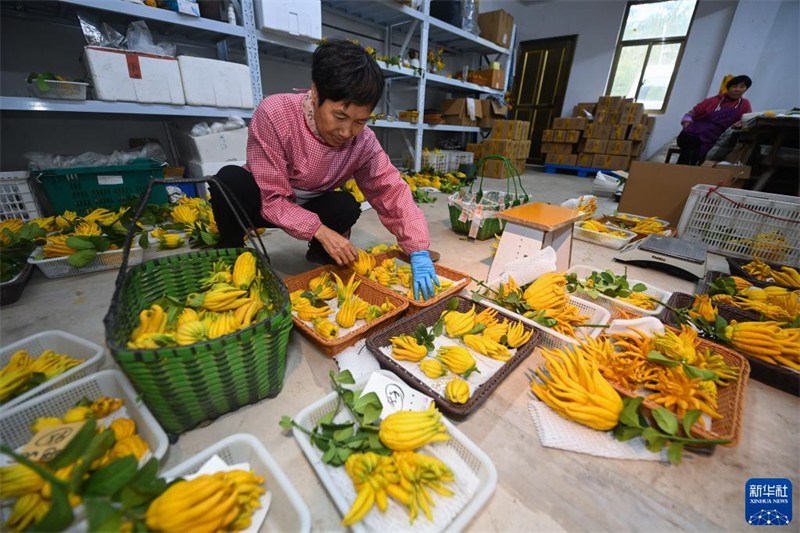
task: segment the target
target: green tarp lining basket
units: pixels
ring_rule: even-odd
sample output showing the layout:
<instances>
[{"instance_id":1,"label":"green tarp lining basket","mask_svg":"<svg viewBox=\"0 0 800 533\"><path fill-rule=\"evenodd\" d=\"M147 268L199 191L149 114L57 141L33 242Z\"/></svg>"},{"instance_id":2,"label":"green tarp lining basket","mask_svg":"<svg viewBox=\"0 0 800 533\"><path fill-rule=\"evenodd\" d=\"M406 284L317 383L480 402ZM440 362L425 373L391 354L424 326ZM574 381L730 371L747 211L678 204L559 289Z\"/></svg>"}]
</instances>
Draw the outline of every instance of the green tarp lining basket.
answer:
<instances>
[{"instance_id":1,"label":"green tarp lining basket","mask_svg":"<svg viewBox=\"0 0 800 533\"><path fill-rule=\"evenodd\" d=\"M519 172L510 160L502 156L490 155L480 159L477 172L480 177L478 192L473 192L474 181L468 189L464 187L452 195L448 199L450 218L452 229L457 233L467 235L478 240L484 240L502 232L506 222L495 217L498 212L508 208L528 203L529 197L522 184ZM506 173L510 178L506 179L506 192L483 190L483 170L486 160L495 159L503 161L506 167ZM510 192L510 184L513 184L514 192Z\"/></svg>"},{"instance_id":2,"label":"green tarp lining basket","mask_svg":"<svg viewBox=\"0 0 800 533\"><path fill-rule=\"evenodd\" d=\"M157 259L126 269L133 232L129 231L124 257L111 306L105 319L106 339L112 355L140 393L144 401L155 417L167 432L177 435L239 408L279 394L283 385L287 347L292 324L288 289L271 268L266 251L257 236L250 239L262 248L212 249L179 254ZM258 268L272 304L271 314L262 321L228 335L194 345L155 349L131 349L127 347L130 334L138 325L140 312L165 295L184 301L187 295L200 290L199 281L211 271L213 264L220 259L232 265L240 253L251 251L258 257ZM196 180L170 180L169 183L196 183L208 181L216 184L239 218L239 213L231 201L214 178ZM147 194L142 197L134 222L138 218L148 198ZM252 237L256 233L251 229L247 231Z\"/></svg>"}]
</instances>

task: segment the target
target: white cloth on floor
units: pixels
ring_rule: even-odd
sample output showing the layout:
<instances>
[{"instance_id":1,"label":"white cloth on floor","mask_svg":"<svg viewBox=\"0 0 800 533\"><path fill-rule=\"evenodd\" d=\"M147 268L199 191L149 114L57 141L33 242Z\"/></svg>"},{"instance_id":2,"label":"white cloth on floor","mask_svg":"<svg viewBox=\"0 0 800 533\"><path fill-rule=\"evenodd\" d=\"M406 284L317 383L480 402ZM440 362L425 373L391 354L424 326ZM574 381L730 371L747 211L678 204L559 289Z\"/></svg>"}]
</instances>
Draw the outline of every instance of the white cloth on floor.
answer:
<instances>
[{"instance_id":1,"label":"white cloth on floor","mask_svg":"<svg viewBox=\"0 0 800 533\"><path fill-rule=\"evenodd\" d=\"M380 365L366 346L366 339L362 339L352 346L347 348L335 356L335 361L340 371L349 370L354 379L358 381L362 376L366 376L380 369Z\"/></svg>"}]
</instances>

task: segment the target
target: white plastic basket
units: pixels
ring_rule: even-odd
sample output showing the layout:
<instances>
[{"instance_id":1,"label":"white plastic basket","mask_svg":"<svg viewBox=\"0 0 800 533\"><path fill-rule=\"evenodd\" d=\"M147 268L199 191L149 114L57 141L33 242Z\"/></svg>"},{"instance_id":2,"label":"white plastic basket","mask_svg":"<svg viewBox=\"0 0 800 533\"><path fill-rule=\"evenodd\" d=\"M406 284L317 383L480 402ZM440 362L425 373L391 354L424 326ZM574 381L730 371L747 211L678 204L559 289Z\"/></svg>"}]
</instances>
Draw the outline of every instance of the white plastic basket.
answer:
<instances>
[{"instance_id":1,"label":"white plastic basket","mask_svg":"<svg viewBox=\"0 0 800 533\"><path fill-rule=\"evenodd\" d=\"M423 514L410 526L406 509L391 499L386 514L374 509L361 521L351 526L351 530L357 533L369 531L403 531L412 529L416 532L438 531L457 532L467 527L473 518L490 497L497 484L497 471L490 458L450 422L446 418L442 419L451 437L449 441L433 443L422 448L422 453L433 455L444 461L455 474L455 482L449 488L456 493L448 499L432 493L436 506L432 507L434 522L428 522ZM292 433L342 515L346 515L355 499L356 493L343 467L335 468L322 462L322 452L311 444L309 436L295 428ZM311 429L323 417L337 408L337 394L332 392L300 411L295 418L298 424ZM380 370L380 374L400 383L399 378L391 372ZM363 388L366 378L352 388L356 389Z\"/></svg>"},{"instance_id":2,"label":"white plastic basket","mask_svg":"<svg viewBox=\"0 0 800 533\"><path fill-rule=\"evenodd\" d=\"M537 328L541 333L541 338L539 346L551 349L560 348L567 345L579 343L579 339L585 337L598 337L602 331L600 327L575 327L575 338L564 335L552 329L542 325L530 319L488 300L482 298L473 293L474 300L491 307L508 316ZM611 317L609 310L595 303L571 295L568 302L577 307L580 313L588 315L590 324L608 324Z\"/></svg>"},{"instance_id":3,"label":"white plastic basket","mask_svg":"<svg viewBox=\"0 0 800 533\"><path fill-rule=\"evenodd\" d=\"M45 91L41 90L36 83L29 83L29 87L33 95L40 98L62 99L75 100L86 100L86 94L89 84L84 82L74 82L68 81L48 80L49 90Z\"/></svg>"},{"instance_id":4,"label":"white plastic basket","mask_svg":"<svg viewBox=\"0 0 800 533\"><path fill-rule=\"evenodd\" d=\"M619 300L615 298L602 294L598 294L598 303L610 311L612 320L618 318L622 315L621 310L630 315L643 316L656 316L662 312L662 306L657 305L654 310L647 310ZM650 283L639 280L633 279L629 277L628 282L631 287L638 283L644 284L648 288L642 293L653 297L658 300L665 303L668 301L672 293L659 288ZM601 272L605 270L584 265L574 265L567 270L568 274L575 273L579 279L584 280L588 278L595 271ZM576 295L587 300L591 300L591 297L580 290Z\"/></svg>"},{"instance_id":5,"label":"white plastic basket","mask_svg":"<svg viewBox=\"0 0 800 533\"><path fill-rule=\"evenodd\" d=\"M584 228L580 226L581 222L575 222L573 229L573 237L576 239L596 244L605 247L613 249L620 249L629 243L636 237L636 233L616 227L616 226L606 224L615 231L620 231L627 235L626 237L619 237L608 233L604 233Z\"/></svg>"},{"instance_id":6,"label":"white plastic basket","mask_svg":"<svg viewBox=\"0 0 800 533\"><path fill-rule=\"evenodd\" d=\"M454 173L457 172L461 164L472 164L474 161L474 153L470 152L453 150L446 150L442 151L446 154L446 172L450 172Z\"/></svg>"},{"instance_id":7,"label":"white plastic basket","mask_svg":"<svg viewBox=\"0 0 800 533\"><path fill-rule=\"evenodd\" d=\"M258 475L266 479L265 486L272 494L271 504L265 521L261 529L267 531L307 533L311 528L311 518L310 511L286 475L259 440L249 434L240 433L229 436L167 471L162 476L168 479L190 475L198 471L203 464L214 455L219 455L228 465L246 462L250 463L252 470Z\"/></svg>"},{"instance_id":8,"label":"white plastic basket","mask_svg":"<svg viewBox=\"0 0 800 533\"><path fill-rule=\"evenodd\" d=\"M719 188L708 185L695 185L691 190L678 225L678 233L684 240L705 243L710 251L733 257L750 258L757 252L759 259L797 266L800 262L800 197L729 188ZM757 245L759 241L763 242L763 234L777 233L787 241L783 250L771 250Z\"/></svg>"},{"instance_id":9,"label":"white plastic basket","mask_svg":"<svg viewBox=\"0 0 800 533\"><path fill-rule=\"evenodd\" d=\"M35 334L4 347L0 348L0 368L5 367L14 353L20 350L27 350L32 357L37 357L44 351L51 349L58 353L66 354L74 358L82 358L84 362L24 393L8 401L0 407L0 412L4 412L13 407L34 397L77 380L96 371L102 364L104 352L104 348L94 343L69 333L58 330L50 330Z\"/></svg>"},{"instance_id":10,"label":"white plastic basket","mask_svg":"<svg viewBox=\"0 0 800 533\"><path fill-rule=\"evenodd\" d=\"M642 220L646 220L649 217L627 213L618 213L615 215L610 215L611 217L618 218L621 216L628 217L625 219L621 218L621 220L625 220L629 222L636 223ZM669 221L664 220L655 218L655 221L663 226L668 226L670 225Z\"/></svg>"},{"instance_id":11,"label":"white plastic basket","mask_svg":"<svg viewBox=\"0 0 800 533\"><path fill-rule=\"evenodd\" d=\"M432 167L437 172L442 173L447 172L447 154L443 151L436 152L434 151L423 151L421 161L422 168Z\"/></svg>"},{"instance_id":12,"label":"white plastic basket","mask_svg":"<svg viewBox=\"0 0 800 533\"><path fill-rule=\"evenodd\" d=\"M41 212L35 197L28 182L28 171L16 171L14 172L0 172L0 220L19 218L26 221L39 217Z\"/></svg>"},{"instance_id":13,"label":"white plastic basket","mask_svg":"<svg viewBox=\"0 0 800 533\"><path fill-rule=\"evenodd\" d=\"M85 267L77 268L70 265L67 257L44 259L33 259L42 256L42 248L38 247L32 254L27 262L38 267L47 278L57 278L74 275L83 274L119 268L122 262L123 254L122 249L99 252ZM130 251L128 265L133 266L142 262L143 254L142 248L138 246L133 246Z\"/></svg>"},{"instance_id":14,"label":"white plastic basket","mask_svg":"<svg viewBox=\"0 0 800 533\"><path fill-rule=\"evenodd\" d=\"M129 418L136 423L137 434L147 443L153 456L160 461L168 449L168 437L122 373L116 370L103 370L44 394L4 412L0 416L0 441L14 449L24 445L34 436L29 427L39 417L60 417L84 398L91 400L104 396L113 397L122 399Z\"/></svg>"}]
</instances>

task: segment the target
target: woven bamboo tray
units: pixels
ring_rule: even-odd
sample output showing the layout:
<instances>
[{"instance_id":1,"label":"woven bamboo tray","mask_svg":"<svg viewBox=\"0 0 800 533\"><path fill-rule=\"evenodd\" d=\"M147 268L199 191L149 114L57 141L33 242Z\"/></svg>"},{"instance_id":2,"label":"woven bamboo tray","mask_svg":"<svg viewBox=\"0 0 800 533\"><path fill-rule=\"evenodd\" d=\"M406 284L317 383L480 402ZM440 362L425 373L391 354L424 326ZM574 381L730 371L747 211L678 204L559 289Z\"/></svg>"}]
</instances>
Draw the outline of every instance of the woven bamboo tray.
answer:
<instances>
[{"instance_id":1,"label":"woven bamboo tray","mask_svg":"<svg viewBox=\"0 0 800 533\"><path fill-rule=\"evenodd\" d=\"M370 304L381 306L387 298L397 307L373 321L333 340L326 339L317 333L310 324L300 319L293 314L292 319L300 332L310 340L318 350L331 357L364 338L373 330L403 313L408 307L407 300L403 299L394 291L362 277L356 276L361 282L355 294ZM284 281L290 293L299 290L307 290L309 281L327 271L335 273L346 283L352 273L349 269L326 265L289 278ZM329 315L329 319L334 321L333 315Z\"/></svg>"},{"instance_id":2,"label":"woven bamboo tray","mask_svg":"<svg viewBox=\"0 0 800 533\"><path fill-rule=\"evenodd\" d=\"M464 405L451 402L435 391L427 384L409 372L395 360L385 355L380 348L391 344L390 339L397 335L408 334L420 324L428 328L434 325L447 306L447 302L442 302L413 315L407 316L388 327L371 336L367 340L366 345L378 361L381 367L396 374L411 387L433 398L438 408L450 417L465 417L478 408L511 372L526 358L532 353L539 341L539 333L536 329L524 324L527 332L533 329L533 334L528 342L518 348L516 354L495 372L490 379L478 387ZM480 303L475 303L465 297L457 296L459 303L457 310L461 312L468 311L474 304L476 314L488 307Z\"/></svg>"},{"instance_id":3,"label":"woven bamboo tray","mask_svg":"<svg viewBox=\"0 0 800 533\"><path fill-rule=\"evenodd\" d=\"M440 293L432 299L419 301L409 298L404 294L388 289L394 294L398 296L408 303L408 315L414 314L424 309L432 306L457 294L471 282L470 276L462 272L434 263L435 270L438 276L446 278L453 281L453 285ZM376 264L380 264L384 259L398 259L410 264L410 257L403 252L396 250L391 250L375 256Z\"/></svg>"},{"instance_id":4,"label":"woven bamboo tray","mask_svg":"<svg viewBox=\"0 0 800 533\"><path fill-rule=\"evenodd\" d=\"M753 277L743 269L743 266L751 262L753 260L726 257L731 274L731 275L741 277L755 284L757 283L761 286L772 285L786 288L792 290L797 290L798 287L784 285L775 281L771 282L764 282ZM783 265L778 263L763 261L774 270L779 270L783 266L793 266L791 265ZM793 268L797 268L796 264Z\"/></svg>"},{"instance_id":5,"label":"woven bamboo tray","mask_svg":"<svg viewBox=\"0 0 800 533\"><path fill-rule=\"evenodd\" d=\"M736 352L747 359L751 367L751 378L793 395L800 396L800 373L784 367L771 364L738 351ZM758 321L762 319L758 314L743 310L723 304L718 304L719 315L729 321L736 320L740 322L747 321ZM693 296L681 293L674 293L668 303L671 307L679 308L690 307L693 301ZM676 314L672 311L665 309L660 318L664 323L674 327L678 327Z\"/></svg>"},{"instance_id":6,"label":"woven bamboo tray","mask_svg":"<svg viewBox=\"0 0 800 533\"><path fill-rule=\"evenodd\" d=\"M742 416L744 407L747 379L750 373L750 366L747 359L737 352L713 342L700 338L699 349L703 350L707 348L722 356L726 364L736 368L738 372L737 380L728 386L718 388L718 406L717 411L723 418L713 420L710 429L702 429L695 425L690 432L698 437L709 439L730 439L730 443L723 445L729 447L735 447L739 443L742 427ZM635 398L641 396L613 381L609 381L616 391L626 397ZM642 404L647 408L652 410L661 406L652 401L645 400Z\"/></svg>"},{"instance_id":7,"label":"woven bamboo tray","mask_svg":"<svg viewBox=\"0 0 800 533\"><path fill-rule=\"evenodd\" d=\"M697 281L695 293L698 294L706 294L709 290L709 285L721 277L736 276L736 274L729 274L719 271L708 271L703 279ZM771 284L769 283L749 278L746 280L756 287L765 288Z\"/></svg>"}]
</instances>

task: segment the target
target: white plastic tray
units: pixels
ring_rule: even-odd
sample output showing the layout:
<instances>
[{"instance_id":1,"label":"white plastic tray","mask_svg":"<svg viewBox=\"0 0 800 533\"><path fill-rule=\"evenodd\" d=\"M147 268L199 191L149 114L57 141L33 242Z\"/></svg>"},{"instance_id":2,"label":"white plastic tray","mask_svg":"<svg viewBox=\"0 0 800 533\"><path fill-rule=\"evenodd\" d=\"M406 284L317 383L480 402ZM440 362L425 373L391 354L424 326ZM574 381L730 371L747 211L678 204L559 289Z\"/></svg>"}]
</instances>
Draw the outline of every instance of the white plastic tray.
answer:
<instances>
[{"instance_id":1,"label":"white plastic tray","mask_svg":"<svg viewBox=\"0 0 800 533\"><path fill-rule=\"evenodd\" d=\"M611 217L618 218L621 216L627 217L627 221L635 223L639 221L649 218L649 217L627 213L621 213L619 212L615 215L610 215ZM655 219L655 221L663 226L668 226L671 224L667 221L662 219Z\"/></svg>"},{"instance_id":2,"label":"white plastic tray","mask_svg":"<svg viewBox=\"0 0 800 533\"><path fill-rule=\"evenodd\" d=\"M67 256L63 257L44 259L33 259L37 257L41 257L43 252L41 247L36 248L27 262L38 267L47 278L57 278L119 268L122 262L123 254L122 249L99 252L85 267L77 268L70 265ZM142 262L143 250L137 246L133 246L130 251L128 265L133 266Z\"/></svg>"},{"instance_id":3,"label":"white plastic tray","mask_svg":"<svg viewBox=\"0 0 800 533\"><path fill-rule=\"evenodd\" d=\"M59 353L66 354L74 358L82 358L84 362L24 393L12 399L0 406L0 413L9 409L38 395L81 378L97 370L102 364L104 352L104 348L94 343L69 333L58 330L50 330L35 334L4 347L0 348L0 368L4 367L16 351L25 350L33 357L37 357L46 350L51 349Z\"/></svg>"},{"instance_id":4,"label":"white plastic tray","mask_svg":"<svg viewBox=\"0 0 800 533\"><path fill-rule=\"evenodd\" d=\"M91 400L106 396L122 399L129 418L136 423L137 434L145 441L156 459L161 460L168 449L168 437L122 373L116 370L104 370L85 377L55 390L48 392L12 409L4 411L0 416L0 441L15 449L27 443L33 435L29 426L40 416L61 417L78 402L84 398Z\"/></svg>"},{"instance_id":5,"label":"white plastic tray","mask_svg":"<svg viewBox=\"0 0 800 533\"><path fill-rule=\"evenodd\" d=\"M228 464L249 462L254 472L266 479L265 486L272 494L272 501L266 519L261 529L265 531L308 533L311 528L311 517L309 509L278 464L267 451L261 442L252 435L239 433L231 435L162 474L167 479L189 475L198 471L203 464L214 455L218 455Z\"/></svg>"},{"instance_id":6,"label":"white plastic tray","mask_svg":"<svg viewBox=\"0 0 800 533\"><path fill-rule=\"evenodd\" d=\"M413 525L409 524L408 513L404 507L390 499L389 509L384 513L374 509L361 521L350 527L355 532L377 531L381 532L413 530L417 532L438 531L457 532L464 529L489 498L497 485L497 471L490 458L450 422L446 418L442 418L451 437L449 441L433 443L422 448L424 453L436 456L447 464L455 474L455 482L448 487L455 492L454 496L447 498L431 493L437 505L432 508L434 522L429 522L423 513L419 515ZM342 515L346 515L357 494L343 467L335 468L322 462L322 452L311 444L309 437L295 427L292 433ZM297 423L311 429L324 416L337 408L337 394L332 392L300 411L295 418ZM401 382L397 376L387 371L378 371L383 375L397 382ZM369 376L352 387L356 389L363 388ZM340 412L341 419L350 416Z\"/></svg>"},{"instance_id":7,"label":"white plastic tray","mask_svg":"<svg viewBox=\"0 0 800 533\"><path fill-rule=\"evenodd\" d=\"M604 233L584 228L580 226L581 222L574 222L573 237L577 239L596 244L605 247L613 249L621 249L637 236L634 232L628 231L609 224L605 225L616 231L620 231L626 234L624 238L615 236L608 233Z\"/></svg>"},{"instance_id":8,"label":"white plastic tray","mask_svg":"<svg viewBox=\"0 0 800 533\"><path fill-rule=\"evenodd\" d=\"M621 314L619 310L623 310L629 314L633 314L639 316L655 316L661 313L663 309L659 304L654 310L647 310L609 296L602 294L598 294L598 302L610 310L612 319L619 318ZM658 300L665 303L668 301L672 293L659 288L650 283L628 277L629 286L631 287L638 283L644 284L648 287L643 293L653 297ZM575 273L579 279L584 280L588 278L594 271L601 272L605 270L584 265L574 265L567 270L568 274ZM580 290L576 294L585 299L589 300L591 297Z\"/></svg>"}]
</instances>

